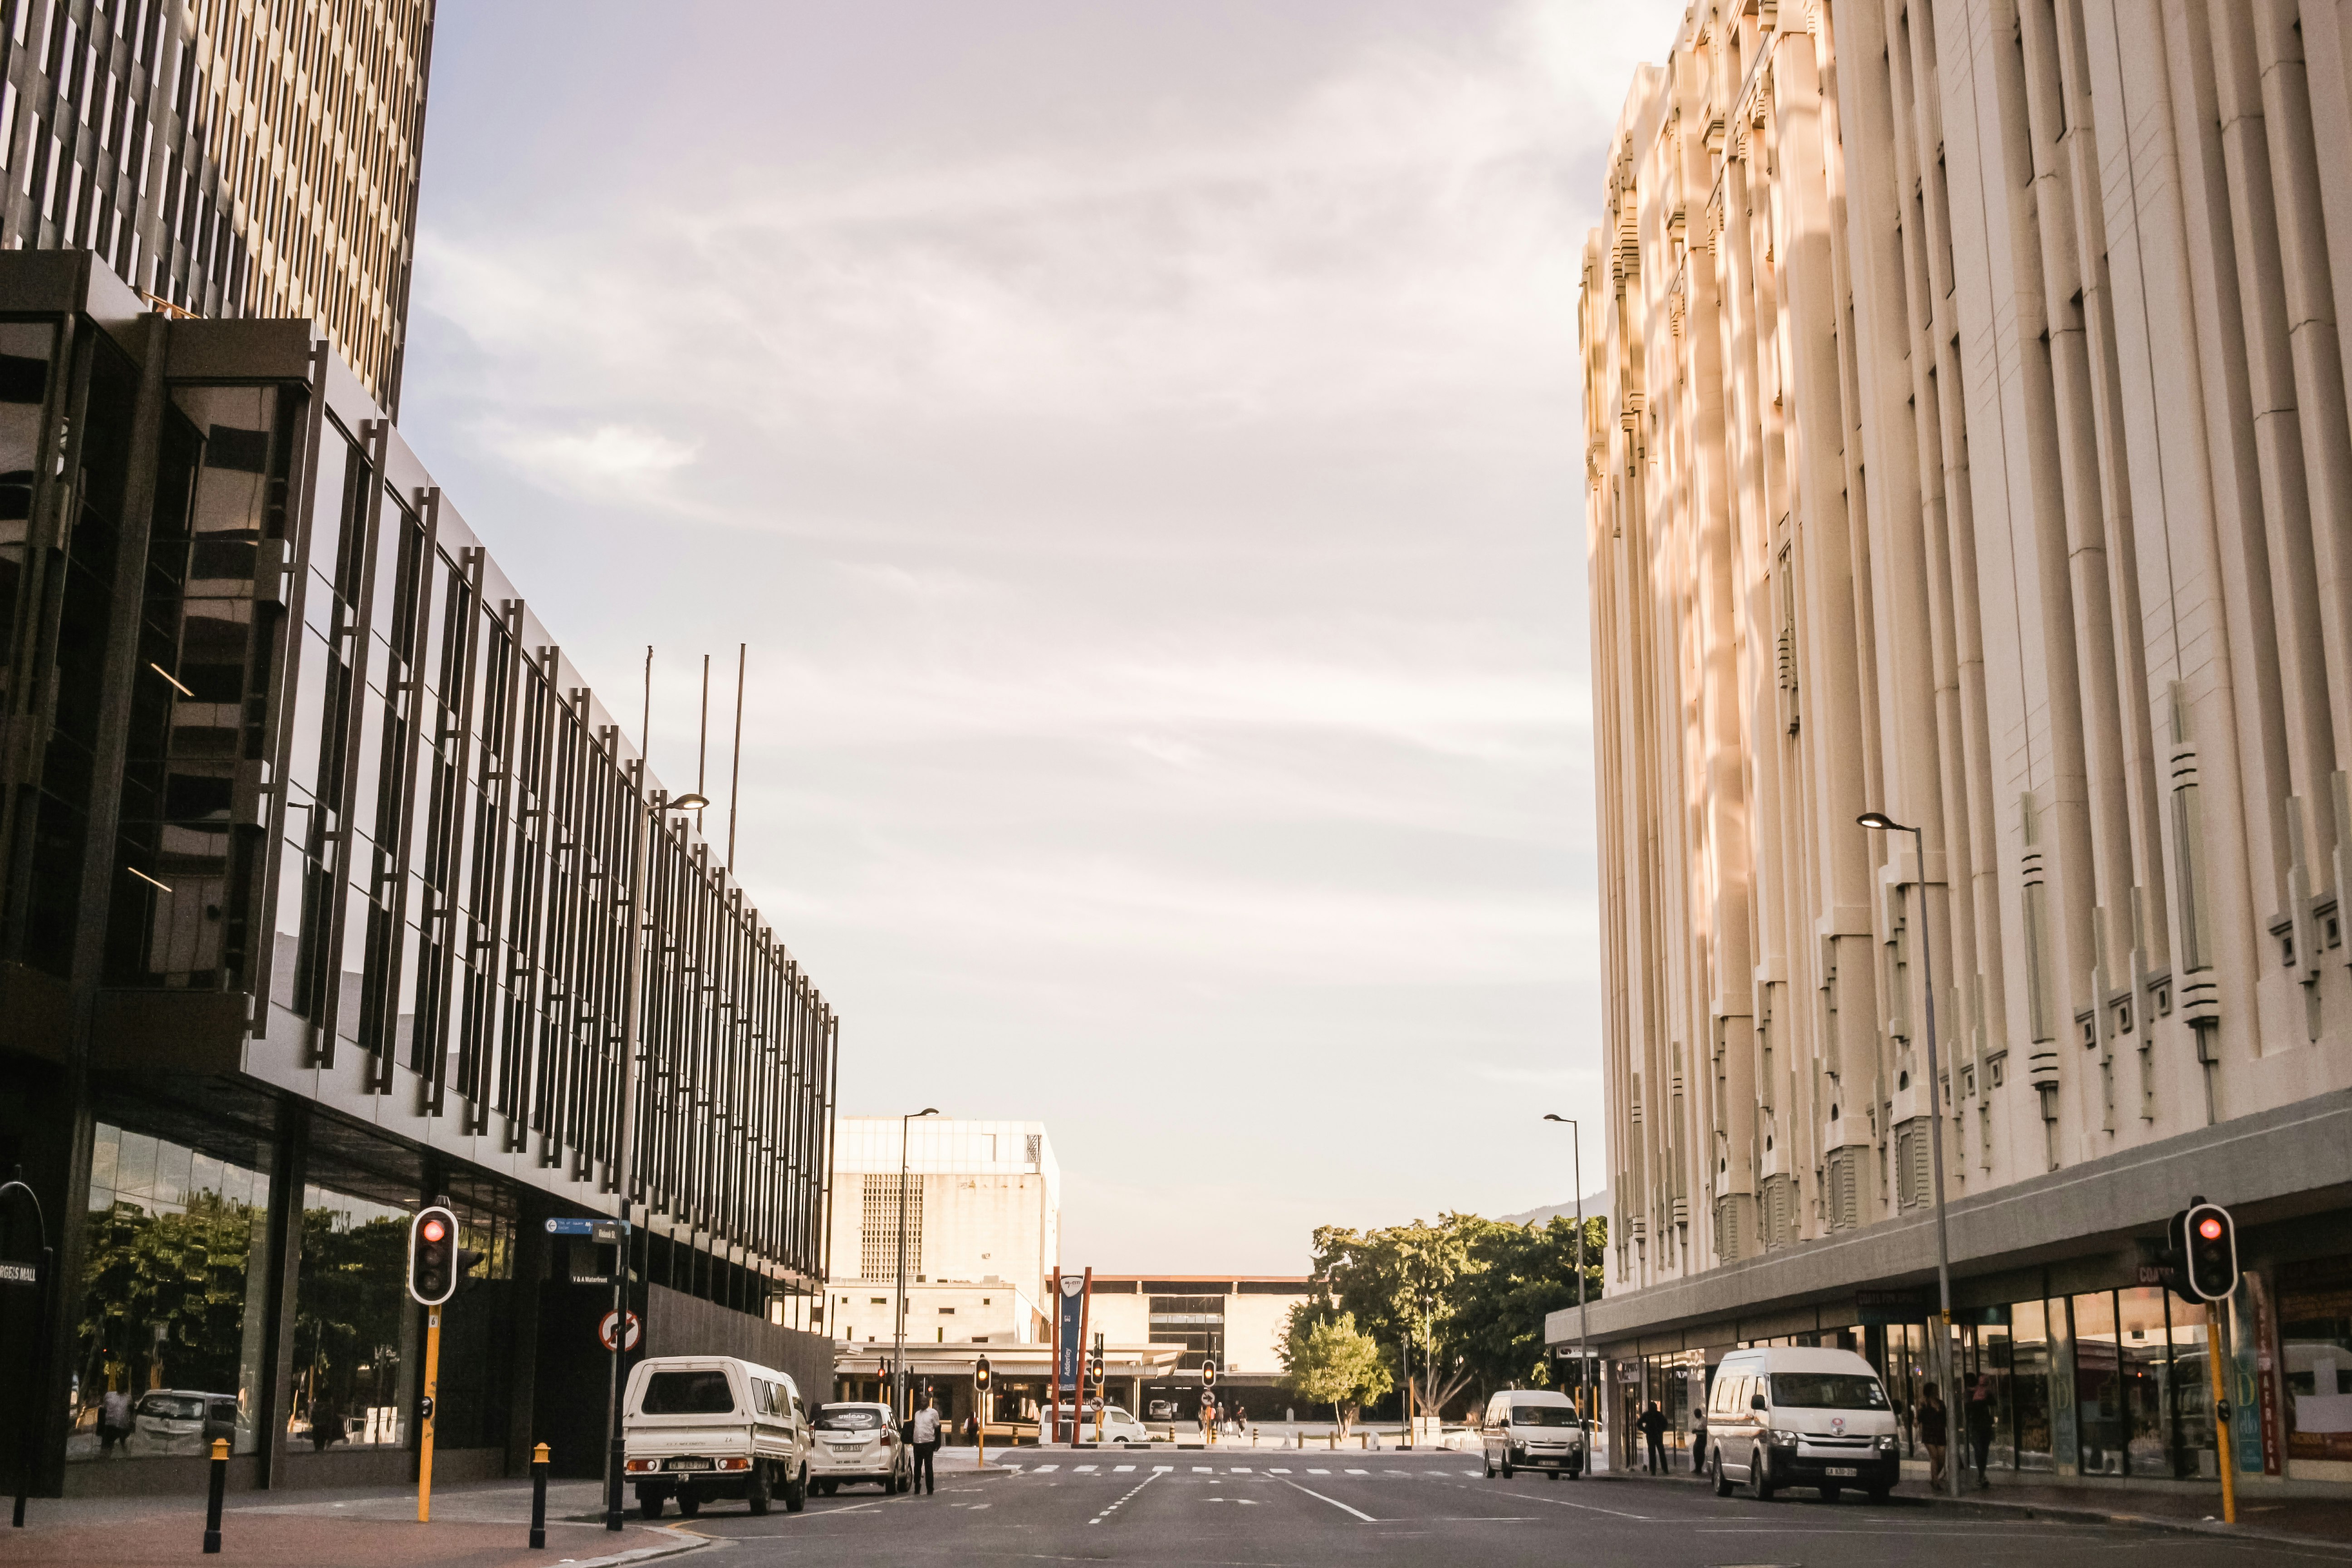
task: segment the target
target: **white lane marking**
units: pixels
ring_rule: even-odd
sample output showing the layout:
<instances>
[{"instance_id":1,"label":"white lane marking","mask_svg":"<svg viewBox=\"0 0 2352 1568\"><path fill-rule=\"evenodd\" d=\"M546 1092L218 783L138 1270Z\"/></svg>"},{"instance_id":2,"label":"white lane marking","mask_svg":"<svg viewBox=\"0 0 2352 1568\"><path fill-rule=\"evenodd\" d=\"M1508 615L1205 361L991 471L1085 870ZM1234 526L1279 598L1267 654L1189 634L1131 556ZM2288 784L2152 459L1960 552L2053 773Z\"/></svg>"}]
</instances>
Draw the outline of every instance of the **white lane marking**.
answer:
<instances>
[{"instance_id":1,"label":"white lane marking","mask_svg":"<svg viewBox=\"0 0 2352 1568\"><path fill-rule=\"evenodd\" d=\"M1285 1468L1273 1468L1268 1470L1268 1474L1280 1476L1291 1474L1290 1470Z\"/></svg>"},{"instance_id":2,"label":"white lane marking","mask_svg":"<svg viewBox=\"0 0 2352 1568\"><path fill-rule=\"evenodd\" d=\"M1317 1476L1327 1476L1331 1473L1329 1469L1309 1468L1307 1473Z\"/></svg>"},{"instance_id":3,"label":"white lane marking","mask_svg":"<svg viewBox=\"0 0 2352 1568\"><path fill-rule=\"evenodd\" d=\"M1095 1464L1086 1464L1074 1467L1074 1473L1080 1474L1094 1473L1097 1468Z\"/></svg>"},{"instance_id":4,"label":"white lane marking","mask_svg":"<svg viewBox=\"0 0 2352 1568\"><path fill-rule=\"evenodd\" d=\"M1134 1464L1123 1464L1114 1467L1114 1473L1128 1473L1135 1471L1137 1468Z\"/></svg>"},{"instance_id":5,"label":"white lane marking","mask_svg":"<svg viewBox=\"0 0 2352 1568\"><path fill-rule=\"evenodd\" d=\"M1175 1468L1171 1465L1154 1465L1153 1469L1154 1475L1171 1473Z\"/></svg>"},{"instance_id":6,"label":"white lane marking","mask_svg":"<svg viewBox=\"0 0 2352 1568\"><path fill-rule=\"evenodd\" d=\"M1479 1470L1465 1470L1462 1472L1465 1476L1475 1478L1483 1478L1485 1473Z\"/></svg>"},{"instance_id":7,"label":"white lane marking","mask_svg":"<svg viewBox=\"0 0 2352 1568\"><path fill-rule=\"evenodd\" d=\"M1213 1467L1203 1466L1192 1466L1192 1473L1201 1474L1213 1474Z\"/></svg>"},{"instance_id":8,"label":"white lane marking","mask_svg":"<svg viewBox=\"0 0 2352 1568\"><path fill-rule=\"evenodd\" d=\"M1393 1476L1411 1476L1413 1472L1401 1468L1388 1468L1383 1473Z\"/></svg>"},{"instance_id":9,"label":"white lane marking","mask_svg":"<svg viewBox=\"0 0 2352 1568\"><path fill-rule=\"evenodd\" d=\"M1344 1473L1352 1476L1364 1476L1370 1473L1367 1469L1360 1468L1347 1468Z\"/></svg>"},{"instance_id":10,"label":"white lane marking","mask_svg":"<svg viewBox=\"0 0 2352 1568\"><path fill-rule=\"evenodd\" d=\"M1652 1522L1654 1516L1645 1516L1608 1509L1587 1503L1580 1503L1543 1496L1519 1493L1523 1500L1603 1513L1611 1516Z\"/></svg>"},{"instance_id":11,"label":"white lane marking","mask_svg":"<svg viewBox=\"0 0 2352 1568\"><path fill-rule=\"evenodd\" d=\"M1243 1498L1233 1500L1242 1506L1258 1506L1258 1500Z\"/></svg>"},{"instance_id":12,"label":"white lane marking","mask_svg":"<svg viewBox=\"0 0 2352 1568\"><path fill-rule=\"evenodd\" d=\"M1286 1479L1283 1484L1340 1510L1365 1522L1379 1522L1373 1516L1289 1480Z\"/></svg>"},{"instance_id":13,"label":"white lane marking","mask_svg":"<svg viewBox=\"0 0 2352 1568\"><path fill-rule=\"evenodd\" d=\"M1128 1492L1104 1509L1094 1518L1087 1521L1090 1526L1098 1524L1167 1470L1170 1467L1160 1467L1150 1475L1146 1477Z\"/></svg>"},{"instance_id":14,"label":"white lane marking","mask_svg":"<svg viewBox=\"0 0 2352 1568\"><path fill-rule=\"evenodd\" d=\"M1250 1467L1232 1467L1228 1473L1238 1474L1249 1474L1253 1473Z\"/></svg>"},{"instance_id":15,"label":"white lane marking","mask_svg":"<svg viewBox=\"0 0 2352 1568\"><path fill-rule=\"evenodd\" d=\"M865 1502L823 1510L829 1513L840 1513L880 1507L880 1500L870 1500Z\"/></svg>"},{"instance_id":16,"label":"white lane marking","mask_svg":"<svg viewBox=\"0 0 2352 1568\"><path fill-rule=\"evenodd\" d=\"M1034 1473L1046 1473L1059 1469L1058 1464L1045 1464L1035 1468Z\"/></svg>"}]
</instances>

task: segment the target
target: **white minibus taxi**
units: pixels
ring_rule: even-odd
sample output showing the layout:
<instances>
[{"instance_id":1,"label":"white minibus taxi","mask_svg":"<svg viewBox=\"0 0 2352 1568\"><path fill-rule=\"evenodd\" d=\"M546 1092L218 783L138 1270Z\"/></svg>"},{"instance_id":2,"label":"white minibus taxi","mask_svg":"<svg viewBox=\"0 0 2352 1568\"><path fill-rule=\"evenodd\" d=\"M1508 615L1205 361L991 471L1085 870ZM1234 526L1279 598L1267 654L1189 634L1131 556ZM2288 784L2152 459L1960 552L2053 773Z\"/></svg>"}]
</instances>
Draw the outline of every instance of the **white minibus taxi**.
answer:
<instances>
[{"instance_id":1,"label":"white minibus taxi","mask_svg":"<svg viewBox=\"0 0 2352 1568\"><path fill-rule=\"evenodd\" d=\"M1846 1487L1865 1490L1874 1501L1883 1501L1900 1478L1896 1420L1879 1377L1867 1361L1849 1350L1779 1346L1727 1352L1716 1371L1705 1424L1713 1452L1709 1468L1717 1495L1727 1496L1742 1481L1762 1500L1785 1486L1814 1487L1824 1500L1835 1500Z\"/></svg>"}]
</instances>

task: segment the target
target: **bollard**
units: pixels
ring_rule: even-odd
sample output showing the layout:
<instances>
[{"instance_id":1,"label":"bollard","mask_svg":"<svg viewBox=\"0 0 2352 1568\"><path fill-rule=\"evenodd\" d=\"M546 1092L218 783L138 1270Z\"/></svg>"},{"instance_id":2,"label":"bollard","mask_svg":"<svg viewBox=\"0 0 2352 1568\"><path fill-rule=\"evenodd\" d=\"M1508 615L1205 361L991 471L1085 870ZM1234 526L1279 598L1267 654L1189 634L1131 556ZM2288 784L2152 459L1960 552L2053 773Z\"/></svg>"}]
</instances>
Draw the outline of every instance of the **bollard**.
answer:
<instances>
[{"instance_id":1,"label":"bollard","mask_svg":"<svg viewBox=\"0 0 2352 1568\"><path fill-rule=\"evenodd\" d=\"M221 1526L226 1468L230 1443L225 1438L215 1438L212 1442L208 1503L203 1551L206 1554L217 1554L221 1552L222 1539Z\"/></svg>"},{"instance_id":2,"label":"bollard","mask_svg":"<svg viewBox=\"0 0 2352 1568\"><path fill-rule=\"evenodd\" d=\"M549 1446L541 1442L535 1447L531 1462L532 1500L529 1544L531 1549L543 1549L546 1544L546 1498L550 1455Z\"/></svg>"}]
</instances>

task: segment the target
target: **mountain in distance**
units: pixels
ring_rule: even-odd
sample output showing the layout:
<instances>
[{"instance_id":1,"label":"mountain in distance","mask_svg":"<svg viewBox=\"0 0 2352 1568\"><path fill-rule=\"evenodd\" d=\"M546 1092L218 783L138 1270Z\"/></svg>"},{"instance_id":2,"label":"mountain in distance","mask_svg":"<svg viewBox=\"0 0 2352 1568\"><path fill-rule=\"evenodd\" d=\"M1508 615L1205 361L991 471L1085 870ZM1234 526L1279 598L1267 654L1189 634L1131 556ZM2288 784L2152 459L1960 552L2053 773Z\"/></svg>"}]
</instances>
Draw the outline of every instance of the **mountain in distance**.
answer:
<instances>
[{"instance_id":1,"label":"mountain in distance","mask_svg":"<svg viewBox=\"0 0 2352 1568\"><path fill-rule=\"evenodd\" d=\"M1497 1216L1503 1224L1546 1226L1554 1216L1566 1217L1573 1226L1578 1205L1571 1201L1522 1212ZM1605 1216L1611 1214L1611 1196L1607 1188L1583 1197L1582 1212L1588 1221L1596 1216Z\"/></svg>"}]
</instances>

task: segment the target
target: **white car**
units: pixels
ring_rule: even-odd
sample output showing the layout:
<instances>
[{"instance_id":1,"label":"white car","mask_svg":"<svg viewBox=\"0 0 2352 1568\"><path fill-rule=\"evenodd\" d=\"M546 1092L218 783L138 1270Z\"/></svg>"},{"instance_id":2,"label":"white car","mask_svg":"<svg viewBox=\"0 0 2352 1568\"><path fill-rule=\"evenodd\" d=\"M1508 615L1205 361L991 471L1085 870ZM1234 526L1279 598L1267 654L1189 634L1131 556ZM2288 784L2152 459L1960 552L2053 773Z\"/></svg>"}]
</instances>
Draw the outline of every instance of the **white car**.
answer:
<instances>
[{"instance_id":1,"label":"white car","mask_svg":"<svg viewBox=\"0 0 2352 1568\"><path fill-rule=\"evenodd\" d=\"M871 1483L880 1486L887 1495L907 1492L912 1487L913 1456L893 1424L888 1405L877 1403L837 1403L820 1406L815 1415L814 1445L809 1458L812 1484L820 1495L831 1496L843 1485Z\"/></svg>"},{"instance_id":2,"label":"white car","mask_svg":"<svg viewBox=\"0 0 2352 1568\"><path fill-rule=\"evenodd\" d=\"M133 1408L133 1431L137 1439L136 1451L144 1454L172 1454L209 1456L211 1440L219 1436L234 1439L237 1411L236 1395L177 1389L153 1389L142 1394Z\"/></svg>"},{"instance_id":3,"label":"white car","mask_svg":"<svg viewBox=\"0 0 2352 1568\"><path fill-rule=\"evenodd\" d=\"M802 1511L808 1492L812 1438L805 1407L790 1375L729 1356L649 1357L632 1369L624 1404L625 1473L634 1484L644 1517L658 1517L666 1500L675 1498L681 1516L696 1517L703 1501L715 1498L743 1498L754 1515L767 1512L772 1498L780 1492L788 1511Z\"/></svg>"},{"instance_id":4,"label":"white car","mask_svg":"<svg viewBox=\"0 0 2352 1568\"><path fill-rule=\"evenodd\" d=\"M1147 1445L1153 1441L1152 1435L1137 1417L1118 1406L1103 1406L1100 1411L1100 1424L1097 1429L1094 1412L1087 1413L1080 1426L1080 1437L1085 1440L1093 1440L1099 1431L1099 1440L1105 1445Z\"/></svg>"}]
</instances>

